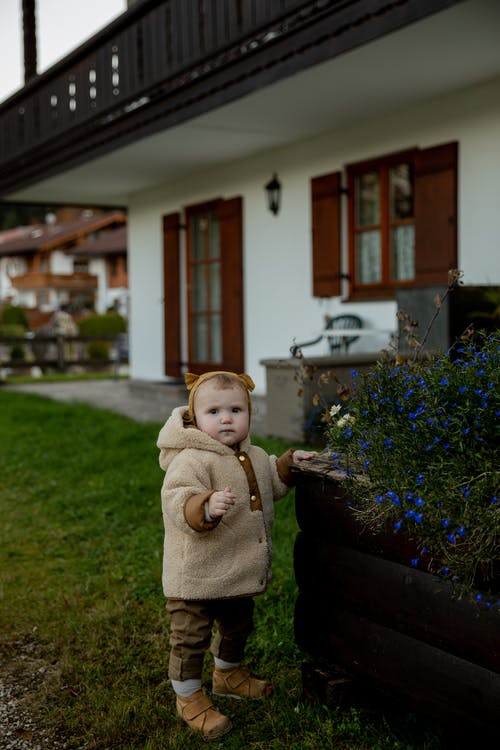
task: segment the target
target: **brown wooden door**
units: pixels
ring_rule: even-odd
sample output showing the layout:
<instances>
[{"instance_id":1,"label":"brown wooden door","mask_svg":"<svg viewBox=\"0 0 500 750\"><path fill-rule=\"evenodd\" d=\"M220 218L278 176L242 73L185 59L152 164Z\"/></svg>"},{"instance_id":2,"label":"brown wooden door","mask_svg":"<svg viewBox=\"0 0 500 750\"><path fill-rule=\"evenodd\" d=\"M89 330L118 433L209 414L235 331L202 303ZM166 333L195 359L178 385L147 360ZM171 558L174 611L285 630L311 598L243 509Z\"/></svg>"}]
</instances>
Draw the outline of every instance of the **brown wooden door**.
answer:
<instances>
[{"instance_id":1,"label":"brown wooden door","mask_svg":"<svg viewBox=\"0 0 500 750\"><path fill-rule=\"evenodd\" d=\"M186 245L187 270L188 371L200 373L213 369L244 371L243 288L242 249L242 201L240 197L225 201L216 201L186 209L187 240Z\"/></svg>"}]
</instances>

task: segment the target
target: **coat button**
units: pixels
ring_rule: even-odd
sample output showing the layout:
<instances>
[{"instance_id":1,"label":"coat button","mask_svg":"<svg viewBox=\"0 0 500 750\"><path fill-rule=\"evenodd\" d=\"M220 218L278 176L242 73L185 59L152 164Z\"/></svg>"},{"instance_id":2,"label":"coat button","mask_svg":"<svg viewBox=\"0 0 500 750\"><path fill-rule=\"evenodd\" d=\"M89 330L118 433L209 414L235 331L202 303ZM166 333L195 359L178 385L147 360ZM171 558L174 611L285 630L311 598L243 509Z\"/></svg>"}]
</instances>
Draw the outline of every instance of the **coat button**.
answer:
<instances>
[{"instance_id":1,"label":"coat button","mask_svg":"<svg viewBox=\"0 0 500 750\"><path fill-rule=\"evenodd\" d=\"M242 462L246 461L245 460L245 456L241 455L240 454L239 459Z\"/></svg>"},{"instance_id":2,"label":"coat button","mask_svg":"<svg viewBox=\"0 0 500 750\"><path fill-rule=\"evenodd\" d=\"M257 498L255 495L252 495L250 499L251 499L252 502L256 502Z\"/></svg>"}]
</instances>

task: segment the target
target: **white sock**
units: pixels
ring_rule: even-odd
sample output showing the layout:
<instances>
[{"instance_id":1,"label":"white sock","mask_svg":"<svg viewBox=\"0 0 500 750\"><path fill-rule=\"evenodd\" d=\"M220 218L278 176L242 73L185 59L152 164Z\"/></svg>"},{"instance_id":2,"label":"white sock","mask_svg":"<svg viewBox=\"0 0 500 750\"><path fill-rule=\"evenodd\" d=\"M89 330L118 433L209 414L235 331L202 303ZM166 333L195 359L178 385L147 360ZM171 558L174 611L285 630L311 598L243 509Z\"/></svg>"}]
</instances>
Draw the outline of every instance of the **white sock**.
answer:
<instances>
[{"instance_id":1,"label":"white sock","mask_svg":"<svg viewBox=\"0 0 500 750\"><path fill-rule=\"evenodd\" d=\"M234 663L225 661L217 657L214 657L214 661L215 665L218 669L225 670L231 669L240 666L241 662Z\"/></svg>"},{"instance_id":2,"label":"white sock","mask_svg":"<svg viewBox=\"0 0 500 750\"><path fill-rule=\"evenodd\" d=\"M182 681L174 680L172 678L171 683L176 695L186 698L201 688L202 684L201 679L190 679Z\"/></svg>"}]
</instances>

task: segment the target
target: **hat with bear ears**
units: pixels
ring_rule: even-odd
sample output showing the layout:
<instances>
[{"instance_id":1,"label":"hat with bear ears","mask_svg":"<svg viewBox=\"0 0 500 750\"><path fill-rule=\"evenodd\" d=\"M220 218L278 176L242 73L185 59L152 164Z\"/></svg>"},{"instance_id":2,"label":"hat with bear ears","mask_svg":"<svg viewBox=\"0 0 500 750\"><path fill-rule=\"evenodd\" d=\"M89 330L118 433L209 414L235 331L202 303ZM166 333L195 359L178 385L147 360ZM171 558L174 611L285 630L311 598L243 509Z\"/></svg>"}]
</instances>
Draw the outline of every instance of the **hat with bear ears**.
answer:
<instances>
[{"instance_id":1,"label":"hat with bear ears","mask_svg":"<svg viewBox=\"0 0 500 750\"><path fill-rule=\"evenodd\" d=\"M228 371L211 371L199 375L191 373L185 373L184 377L186 386L189 392L188 416L195 425L194 406L194 397L197 390L201 384L209 380L218 376L225 376L232 380L246 391L247 395L249 414L251 414L251 405L250 392L254 390L255 386L253 381L249 375L243 373L239 374Z\"/></svg>"}]
</instances>

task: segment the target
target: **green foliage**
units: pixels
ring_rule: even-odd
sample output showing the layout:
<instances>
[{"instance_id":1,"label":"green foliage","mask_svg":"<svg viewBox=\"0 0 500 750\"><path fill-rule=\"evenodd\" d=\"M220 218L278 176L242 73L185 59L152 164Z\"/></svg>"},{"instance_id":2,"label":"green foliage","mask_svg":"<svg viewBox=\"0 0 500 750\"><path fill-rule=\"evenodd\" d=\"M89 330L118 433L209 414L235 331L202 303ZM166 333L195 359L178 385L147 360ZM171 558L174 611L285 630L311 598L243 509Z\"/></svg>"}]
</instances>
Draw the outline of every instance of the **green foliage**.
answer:
<instances>
[{"instance_id":1,"label":"green foliage","mask_svg":"<svg viewBox=\"0 0 500 750\"><path fill-rule=\"evenodd\" d=\"M204 744L176 719L175 704L166 673L168 658L168 624L161 587L163 529L159 496L162 479L156 444L160 424L140 424L106 411L0 390L0 446L2 521L0 528L0 644L2 648L1 679L9 667L26 686L22 702L38 724L53 728L54 737L69 750L164 750L194 750ZM257 672L273 680L276 692L266 703L223 700L218 705L233 719L234 731L212 746L232 750L317 750L439 750L441 741L424 723L406 715L332 711L302 700L300 677L301 654L293 641L293 612L295 593L292 558L296 526L291 495L276 504L274 581L266 594L256 599L255 629L247 652ZM287 446L282 443L259 441L267 450L280 453ZM209 685L211 662L207 659L204 680Z\"/></svg>"},{"instance_id":2,"label":"green foliage","mask_svg":"<svg viewBox=\"0 0 500 750\"><path fill-rule=\"evenodd\" d=\"M126 319L117 312L108 312L103 314L91 314L80 319L79 324L79 333L83 336L113 336L127 331Z\"/></svg>"},{"instance_id":3,"label":"green foliage","mask_svg":"<svg viewBox=\"0 0 500 750\"><path fill-rule=\"evenodd\" d=\"M23 332L29 328L29 324L24 309L14 305L4 307L1 314L0 321L1 324L11 326L18 326Z\"/></svg>"},{"instance_id":4,"label":"green foliage","mask_svg":"<svg viewBox=\"0 0 500 750\"><path fill-rule=\"evenodd\" d=\"M116 312L107 312L104 314L91 314L82 318L79 322L79 333L83 336L116 336L127 331L127 326L125 318ZM108 360L110 355L110 344L106 341L92 341L87 343L87 352L90 360Z\"/></svg>"},{"instance_id":5,"label":"green foliage","mask_svg":"<svg viewBox=\"0 0 500 750\"><path fill-rule=\"evenodd\" d=\"M25 361L25 350L22 344L14 344L10 350L10 360Z\"/></svg>"},{"instance_id":6,"label":"green foliage","mask_svg":"<svg viewBox=\"0 0 500 750\"><path fill-rule=\"evenodd\" d=\"M87 352L90 360L109 359L110 353L110 346L108 342L96 341L92 341L87 344Z\"/></svg>"},{"instance_id":7,"label":"green foliage","mask_svg":"<svg viewBox=\"0 0 500 750\"><path fill-rule=\"evenodd\" d=\"M11 338L23 337L25 332L25 328L21 325L13 323L0 323L0 337L13 337Z\"/></svg>"},{"instance_id":8,"label":"green foliage","mask_svg":"<svg viewBox=\"0 0 500 750\"><path fill-rule=\"evenodd\" d=\"M428 361L380 360L372 371L358 377L355 389L348 401L331 409L327 436L336 467L346 470L346 479L354 495L358 513L371 529L390 526L396 533L406 533L418 543L419 555L410 562L415 566L427 567L460 584L460 592L473 590L474 585L493 586L500 556L500 515L498 497L500 478L500 336L499 332L488 336L479 335Z\"/></svg>"}]
</instances>

